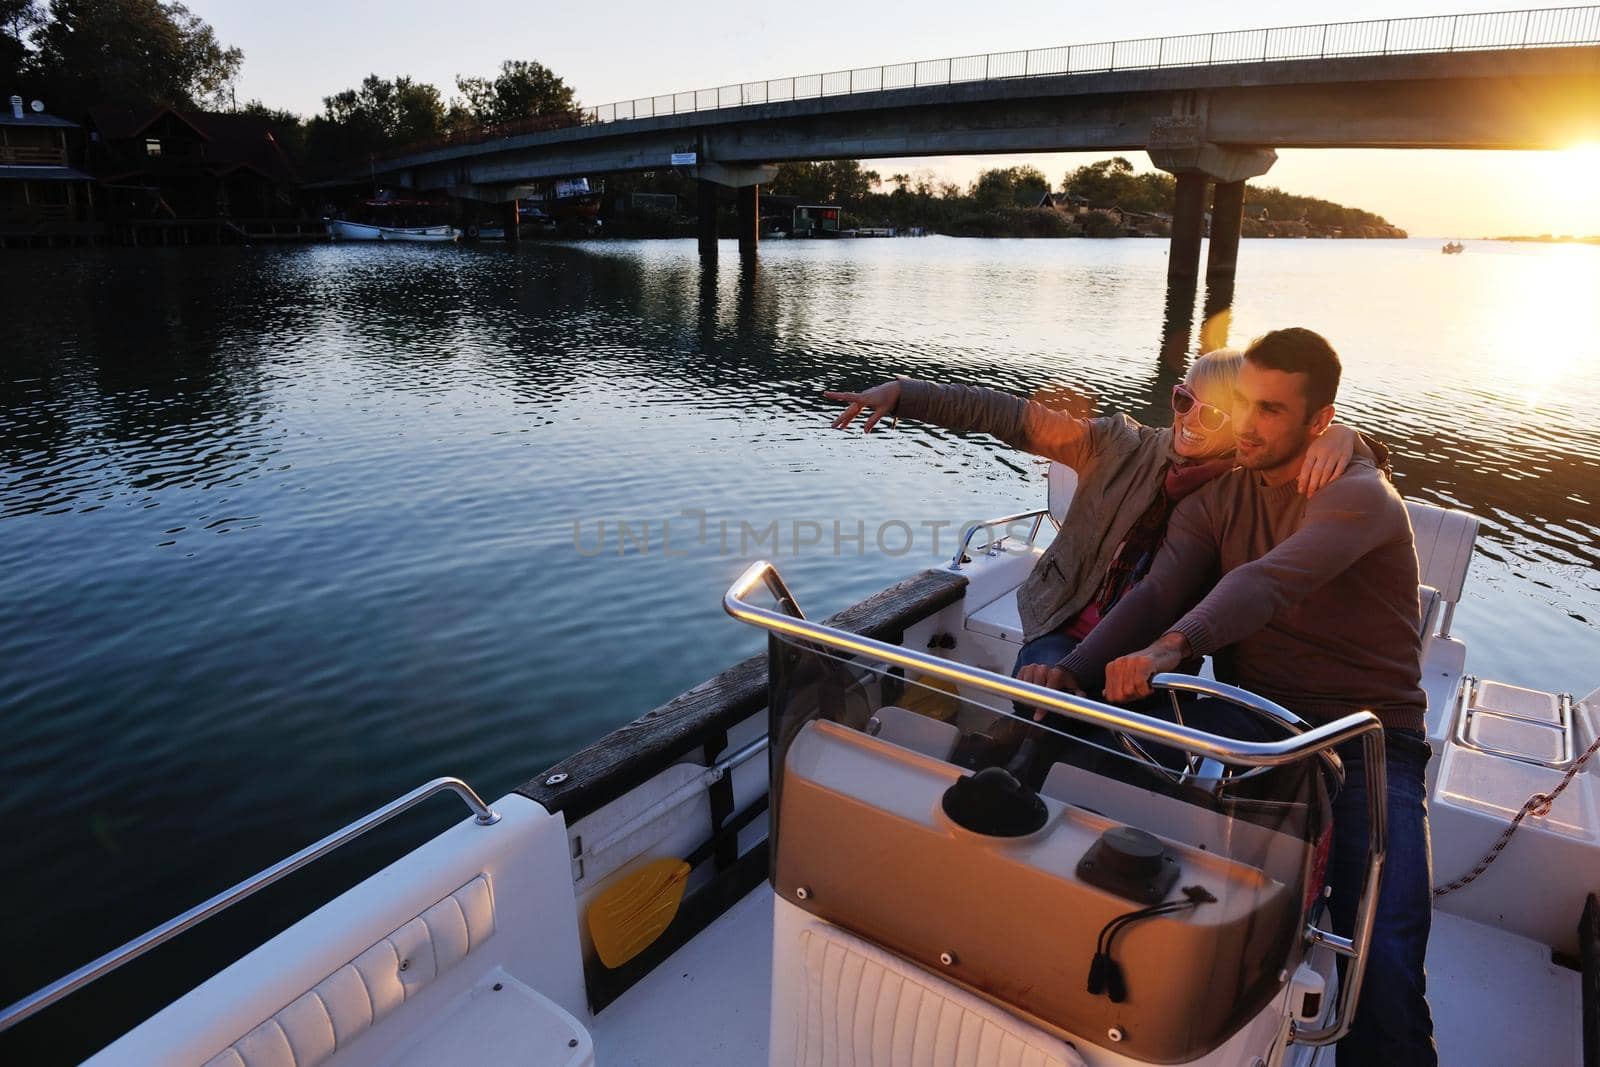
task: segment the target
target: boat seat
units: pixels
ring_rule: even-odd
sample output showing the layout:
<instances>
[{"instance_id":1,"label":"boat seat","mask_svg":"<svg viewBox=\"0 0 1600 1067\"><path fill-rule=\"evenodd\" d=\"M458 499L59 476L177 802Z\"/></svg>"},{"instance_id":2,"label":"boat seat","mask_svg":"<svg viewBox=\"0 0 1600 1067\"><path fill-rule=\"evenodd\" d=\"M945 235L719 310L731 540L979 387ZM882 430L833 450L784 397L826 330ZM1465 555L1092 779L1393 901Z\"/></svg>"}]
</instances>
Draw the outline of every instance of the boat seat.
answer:
<instances>
[{"instance_id":1,"label":"boat seat","mask_svg":"<svg viewBox=\"0 0 1600 1067\"><path fill-rule=\"evenodd\" d=\"M1407 500L1406 505L1414 536L1419 565L1420 584L1437 591L1442 612L1438 630L1439 636L1448 636L1455 606L1460 601L1471 560L1480 519L1468 512L1445 508L1415 500ZM1424 600L1424 623L1429 621Z\"/></svg>"},{"instance_id":2,"label":"boat seat","mask_svg":"<svg viewBox=\"0 0 1600 1067\"><path fill-rule=\"evenodd\" d=\"M204 1067L312 1067L332 1061L362 1035L373 1029L493 936L496 930L494 898L487 877L481 874L387 935L207 1061ZM514 1062L511 1052L537 1035L545 1045L559 1035L561 1052L592 1054L592 1043L580 1023L560 1007L503 972L492 973L494 989L486 978L462 1004L430 1028L429 1044L448 1039L456 1050L483 1050L486 1042L506 1046L507 1058L473 1055L472 1063ZM584 1058L552 1058L540 1062L581 1064ZM513 1000L523 1001L513 1018L502 1018ZM511 984L509 996L486 999L482 992L504 993ZM508 1045L499 1031L515 1031ZM414 1062L409 1055L396 1062Z\"/></svg>"}]
</instances>

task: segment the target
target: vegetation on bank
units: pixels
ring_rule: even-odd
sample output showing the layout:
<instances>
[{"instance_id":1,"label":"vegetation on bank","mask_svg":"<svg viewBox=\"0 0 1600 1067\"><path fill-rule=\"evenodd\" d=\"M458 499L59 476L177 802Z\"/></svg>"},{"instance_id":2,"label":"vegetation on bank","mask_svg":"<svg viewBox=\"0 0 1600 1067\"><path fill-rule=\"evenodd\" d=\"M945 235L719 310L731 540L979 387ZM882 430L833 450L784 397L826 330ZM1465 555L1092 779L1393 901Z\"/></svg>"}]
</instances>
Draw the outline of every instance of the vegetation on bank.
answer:
<instances>
[{"instance_id":1,"label":"vegetation on bank","mask_svg":"<svg viewBox=\"0 0 1600 1067\"><path fill-rule=\"evenodd\" d=\"M323 112L308 118L255 100L238 102L234 89L244 61L242 50L221 43L210 26L180 3L153 0L0 0L0 89L45 100L53 114L79 118L96 105L169 106L184 110L242 111L270 119L280 142L312 173L417 145L472 138L513 126L565 126L581 122L575 91L550 69L535 61L507 60L489 77L457 75L454 95L447 99L436 86L404 76L385 78L373 73L356 86L323 97Z\"/></svg>"},{"instance_id":2,"label":"vegetation on bank","mask_svg":"<svg viewBox=\"0 0 1600 1067\"><path fill-rule=\"evenodd\" d=\"M984 170L965 189L952 182L938 182L931 173L882 175L853 160L782 164L764 194L842 207L844 227L919 227L928 232L970 237L1071 237L1170 236L1175 182L1171 174L1135 171L1128 159L1118 157L1078 167L1067 173L1057 189L1037 167L1019 166ZM1247 186L1243 234L1248 237L1405 237L1405 232L1376 214L1311 197L1297 196L1269 186ZM674 193L683 207L694 203L694 181L681 171L665 171L608 177L607 191L625 201L633 192ZM641 237L680 232L667 212L648 208L627 211L622 228Z\"/></svg>"}]
</instances>

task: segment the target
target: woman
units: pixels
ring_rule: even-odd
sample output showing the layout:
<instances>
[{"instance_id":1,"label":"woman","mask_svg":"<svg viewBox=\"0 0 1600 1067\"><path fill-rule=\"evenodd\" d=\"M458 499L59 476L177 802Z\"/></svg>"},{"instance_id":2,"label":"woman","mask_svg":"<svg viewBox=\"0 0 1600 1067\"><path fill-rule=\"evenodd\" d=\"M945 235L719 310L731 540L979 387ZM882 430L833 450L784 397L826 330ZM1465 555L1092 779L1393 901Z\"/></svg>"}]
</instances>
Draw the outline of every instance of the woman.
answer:
<instances>
[{"instance_id":1,"label":"woman","mask_svg":"<svg viewBox=\"0 0 1600 1067\"><path fill-rule=\"evenodd\" d=\"M1198 358L1172 394L1173 419L1170 427L1147 427L1122 414L1085 419L995 390L898 378L861 393L829 391L823 396L848 405L832 426L844 430L863 410L872 410L863 428L869 433L885 415L904 416L958 431L986 432L1017 448L1064 464L1077 471L1079 483L1062 526L1017 592L1024 642L1012 674L1031 664L1053 665L1066 656L1148 570L1165 534L1168 516L1181 499L1233 467L1234 438L1229 411L1242 354L1223 348ZM1300 473L1299 490L1309 496L1343 473L1357 447L1368 460L1374 457L1355 431L1335 424L1313 446Z\"/></svg>"}]
</instances>

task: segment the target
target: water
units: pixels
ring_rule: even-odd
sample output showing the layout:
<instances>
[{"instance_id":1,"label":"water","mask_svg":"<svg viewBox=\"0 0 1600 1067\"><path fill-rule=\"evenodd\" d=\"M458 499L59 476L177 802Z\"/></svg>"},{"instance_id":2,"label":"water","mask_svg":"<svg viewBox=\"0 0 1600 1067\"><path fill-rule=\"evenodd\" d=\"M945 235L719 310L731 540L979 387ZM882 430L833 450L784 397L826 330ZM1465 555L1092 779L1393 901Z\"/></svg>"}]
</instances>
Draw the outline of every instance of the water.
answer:
<instances>
[{"instance_id":1,"label":"water","mask_svg":"<svg viewBox=\"0 0 1600 1067\"><path fill-rule=\"evenodd\" d=\"M702 275L690 241L488 249L377 246L10 253L0 260L0 724L0 913L7 916L0 999L11 1000L436 774L461 774L490 798L761 645L720 611L720 594L749 558L774 554L807 612L822 616L933 561L933 527L1040 505L1043 469L992 441L909 425L870 437L832 432L821 389L872 384L895 372L1036 392L1066 382L1085 406L1159 419L1173 374L1159 363L1166 242L926 240L767 244L754 274L725 246L721 269ZM1474 511L1486 520L1458 624L1479 674L1582 693L1596 685L1600 622L1600 442L1592 428L1600 403L1600 248L1475 244L1447 259L1433 242L1246 241L1232 339L1293 323L1321 329L1346 359L1340 416L1390 444L1402 492ZM463 813L444 799L0 1040L4 1058L49 1061L83 1053L324 898Z\"/></svg>"}]
</instances>

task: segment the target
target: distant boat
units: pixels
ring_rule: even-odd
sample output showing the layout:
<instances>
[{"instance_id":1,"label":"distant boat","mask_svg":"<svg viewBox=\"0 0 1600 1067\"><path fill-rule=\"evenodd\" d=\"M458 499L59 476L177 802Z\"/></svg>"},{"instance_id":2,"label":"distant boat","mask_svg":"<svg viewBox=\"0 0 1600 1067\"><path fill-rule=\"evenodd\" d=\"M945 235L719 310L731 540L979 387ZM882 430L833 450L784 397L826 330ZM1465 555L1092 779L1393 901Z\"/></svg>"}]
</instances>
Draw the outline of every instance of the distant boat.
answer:
<instances>
[{"instance_id":1,"label":"distant boat","mask_svg":"<svg viewBox=\"0 0 1600 1067\"><path fill-rule=\"evenodd\" d=\"M361 202L355 210L356 218L327 220L329 235L336 240L419 242L453 242L459 238L461 232L447 224L435 221L449 208L445 204L423 200L404 200L379 198Z\"/></svg>"},{"instance_id":2,"label":"distant boat","mask_svg":"<svg viewBox=\"0 0 1600 1067\"><path fill-rule=\"evenodd\" d=\"M1459 242L1447 242L1441 249L1442 253L1448 255L1461 254L1464 250L1464 245Z\"/></svg>"},{"instance_id":3,"label":"distant boat","mask_svg":"<svg viewBox=\"0 0 1600 1067\"><path fill-rule=\"evenodd\" d=\"M421 242L454 242L460 237L459 231L447 225L420 227L395 227L344 220L328 220L328 231L330 236L337 240Z\"/></svg>"}]
</instances>

